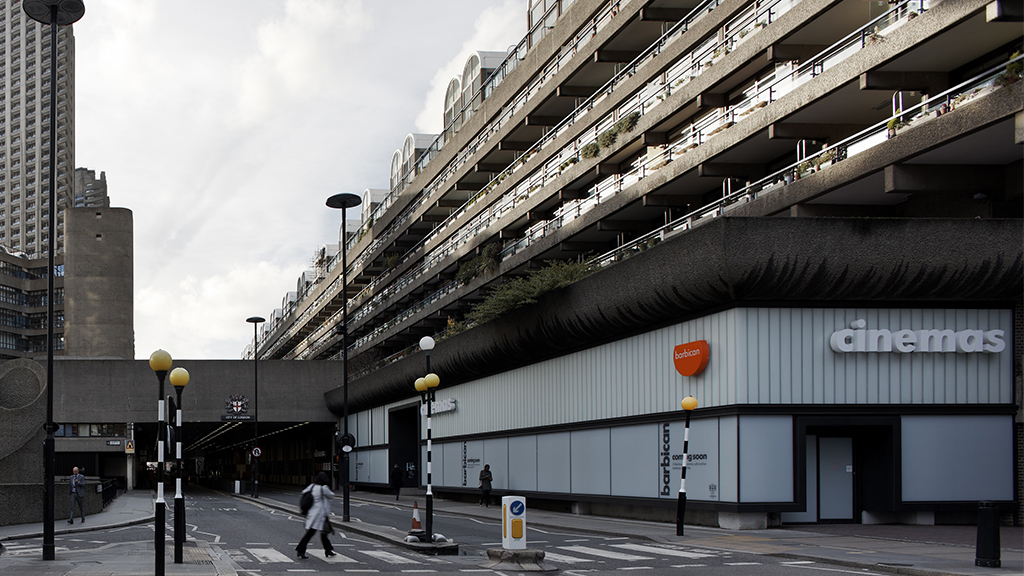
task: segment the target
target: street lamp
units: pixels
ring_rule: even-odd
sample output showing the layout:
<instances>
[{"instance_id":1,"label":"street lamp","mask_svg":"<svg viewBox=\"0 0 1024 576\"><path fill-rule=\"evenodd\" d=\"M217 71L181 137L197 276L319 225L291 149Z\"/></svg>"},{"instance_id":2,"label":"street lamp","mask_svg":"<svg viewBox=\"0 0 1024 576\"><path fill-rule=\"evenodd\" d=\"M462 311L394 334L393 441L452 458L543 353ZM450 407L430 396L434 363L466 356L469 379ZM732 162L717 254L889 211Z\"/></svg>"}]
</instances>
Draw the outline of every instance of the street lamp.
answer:
<instances>
[{"instance_id":1,"label":"street lamp","mask_svg":"<svg viewBox=\"0 0 1024 576\"><path fill-rule=\"evenodd\" d=\"M246 322L253 324L254 332L253 361L254 359L254 441L252 454L254 464L252 497L259 498L258 482L259 476L259 469L258 432L258 324L265 322L264 318L258 316L254 316L246 319Z\"/></svg>"},{"instance_id":2,"label":"street lamp","mask_svg":"<svg viewBox=\"0 0 1024 576\"><path fill-rule=\"evenodd\" d=\"M340 275L342 286L343 314L342 327L343 371L343 429L344 433L341 438L342 460L340 474L343 487L343 522L350 522L349 456L354 446L354 438L349 434L348 411L348 345L347 341L348 323L347 270L347 233L346 229L347 209L358 205L362 202L359 196L351 193L339 193L328 198L326 204L329 208L342 209L342 231L339 249L342 256L342 269Z\"/></svg>"},{"instance_id":3,"label":"street lamp","mask_svg":"<svg viewBox=\"0 0 1024 576\"><path fill-rule=\"evenodd\" d=\"M432 428L431 424L432 412L432 405L435 399L435 390L439 385L440 381L438 376L430 371L430 354L435 345L434 339L429 336L425 336L419 340L419 345L426 355L426 362L427 376L416 380L415 386L427 408L427 462L426 521L426 532L428 541L433 542L432 520L433 504L432 481Z\"/></svg>"},{"instance_id":4,"label":"street lamp","mask_svg":"<svg viewBox=\"0 0 1024 576\"><path fill-rule=\"evenodd\" d=\"M55 494L54 484L55 448L53 414L54 310L54 286L57 212L56 208L57 132L56 128L58 120L57 105L58 90L57 73L58 27L72 24L83 17L85 10L84 4L79 0L23 0L22 11L30 18L42 24L50 24L50 83L49 174L48 182L49 196L47 299L47 412L46 435L44 442L44 515L43 560L55 560L54 498Z\"/></svg>"},{"instance_id":5,"label":"street lamp","mask_svg":"<svg viewBox=\"0 0 1024 576\"><path fill-rule=\"evenodd\" d=\"M177 399L175 420L176 462L177 469L174 520L174 538L175 542L174 557L174 564L183 564L183 544L185 537L185 508L182 490L182 434L181 427L182 423L181 396L189 380L189 373L184 368L178 367L170 372L169 379L175 390Z\"/></svg>"},{"instance_id":6,"label":"street lamp","mask_svg":"<svg viewBox=\"0 0 1024 576\"><path fill-rule=\"evenodd\" d=\"M685 412L684 440L683 447L681 481L678 498L676 527L678 536L684 536L684 521L686 502L686 488L685 490L687 463L689 428L692 411L697 407L698 403L697 399L691 396L688 396L682 400L681 405Z\"/></svg>"},{"instance_id":7,"label":"street lamp","mask_svg":"<svg viewBox=\"0 0 1024 576\"><path fill-rule=\"evenodd\" d=\"M157 350L151 354L149 361L150 367L155 373L159 382L158 395L158 436L157 451L158 455L157 490L155 525L155 576L164 576L165 554L165 531L166 527L165 514L164 485L164 466L166 430L164 419L165 408L164 391L164 384L165 378L172 365L172 358L165 350Z\"/></svg>"}]
</instances>

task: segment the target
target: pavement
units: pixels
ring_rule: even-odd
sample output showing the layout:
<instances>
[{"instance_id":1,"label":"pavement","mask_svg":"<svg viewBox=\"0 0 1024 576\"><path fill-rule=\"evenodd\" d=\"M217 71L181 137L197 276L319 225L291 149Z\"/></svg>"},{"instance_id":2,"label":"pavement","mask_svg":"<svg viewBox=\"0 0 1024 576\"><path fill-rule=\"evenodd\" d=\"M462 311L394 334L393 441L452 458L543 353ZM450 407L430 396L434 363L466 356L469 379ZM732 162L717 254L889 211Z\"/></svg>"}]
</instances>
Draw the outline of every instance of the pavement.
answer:
<instances>
[{"instance_id":1,"label":"pavement","mask_svg":"<svg viewBox=\"0 0 1024 576\"><path fill-rule=\"evenodd\" d=\"M690 546L832 564L883 573L937 576L1024 574L1024 527L1001 527L1001 568L975 567L976 526L861 525L851 524L793 525L778 529L737 531L686 525L684 536L676 536L674 524L527 509L528 526L605 535L626 536L666 544ZM129 576L154 574L154 559L151 542L103 546L96 550L67 553L57 549L54 561L42 561L40 553L31 552L24 541L43 536L41 523L0 527L0 574L7 576ZM120 495L100 513L88 516L85 523L67 524L63 518L55 523L56 535L108 529L154 521L154 496L150 491L134 490ZM172 563L172 543L169 539L165 567L166 575L237 576L228 557L204 541L186 541L183 564ZM485 508L472 503L434 499L435 514L454 514L500 522L500 506ZM353 522L346 525L334 519L340 529L429 551L430 544L412 545L404 543L393 528ZM397 504L391 495L359 491L351 494L352 501L405 506L411 510L414 501L424 503L423 493L406 488ZM258 501L262 505L298 514L298 488L293 492L267 492ZM233 495L239 499L254 500L247 495Z\"/></svg>"}]
</instances>

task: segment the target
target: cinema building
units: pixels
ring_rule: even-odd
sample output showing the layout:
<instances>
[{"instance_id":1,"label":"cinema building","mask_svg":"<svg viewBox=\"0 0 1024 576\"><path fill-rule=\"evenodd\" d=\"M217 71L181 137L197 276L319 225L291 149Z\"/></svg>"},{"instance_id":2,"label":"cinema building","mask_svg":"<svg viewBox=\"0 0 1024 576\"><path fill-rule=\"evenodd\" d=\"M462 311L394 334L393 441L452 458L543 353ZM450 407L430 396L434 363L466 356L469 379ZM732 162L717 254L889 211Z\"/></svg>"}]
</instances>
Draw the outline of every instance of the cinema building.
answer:
<instances>
[{"instance_id":1,"label":"cinema building","mask_svg":"<svg viewBox=\"0 0 1024 576\"><path fill-rule=\"evenodd\" d=\"M358 487L383 487L396 463L418 484L426 483L426 416L412 382L427 372L427 359L416 343L426 334L437 340L428 364L441 380L432 420L432 476L435 492L451 499L475 494L479 469L490 464L496 493L522 494L535 503L578 511L658 518L673 517L683 463L683 397L695 396L687 460L688 521L727 527L760 527L793 522L953 523L975 518L979 501L993 501L1020 520L1022 492L1021 342L1024 285L1022 33L1020 3L981 0L880 2L860 0L532 0L525 39L500 59L490 52L475 53L449 87L442 135L409 135L390 163L390 191L368 190L363 223L346 241L347 271L330 248L282 302L244 357L265 360L340 360L343 352L341 283L348 286L349 427L357 439L349 474ZM539 287L538 294L510 312L483 321L473 312L492 304L505 287ZM327 407L340 418L346 404L340 386L325 393Z\"/></svg>"}]
</instances>

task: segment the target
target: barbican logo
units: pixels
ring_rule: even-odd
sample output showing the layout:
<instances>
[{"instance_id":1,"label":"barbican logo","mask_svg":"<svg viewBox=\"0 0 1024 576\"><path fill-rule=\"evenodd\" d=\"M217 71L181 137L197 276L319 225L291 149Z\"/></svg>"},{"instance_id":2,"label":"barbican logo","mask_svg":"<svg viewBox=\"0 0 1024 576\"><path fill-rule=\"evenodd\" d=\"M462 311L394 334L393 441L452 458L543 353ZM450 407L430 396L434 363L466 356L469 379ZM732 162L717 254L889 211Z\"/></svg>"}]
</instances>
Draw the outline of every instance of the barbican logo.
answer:
<instances>
[{"instance_id":1,"label":"barbican logo","mask_svg":"<svg viewBox=\"0 0 1024 576\"><path fill-rule=\"evenodd\" d=\"M705 369L708 363L709 357L709 346L707 340L700 340L676 346L673 355L673 359L676 370L683 376L696 376L702 373Z\"/></svg>"}]
</instances>

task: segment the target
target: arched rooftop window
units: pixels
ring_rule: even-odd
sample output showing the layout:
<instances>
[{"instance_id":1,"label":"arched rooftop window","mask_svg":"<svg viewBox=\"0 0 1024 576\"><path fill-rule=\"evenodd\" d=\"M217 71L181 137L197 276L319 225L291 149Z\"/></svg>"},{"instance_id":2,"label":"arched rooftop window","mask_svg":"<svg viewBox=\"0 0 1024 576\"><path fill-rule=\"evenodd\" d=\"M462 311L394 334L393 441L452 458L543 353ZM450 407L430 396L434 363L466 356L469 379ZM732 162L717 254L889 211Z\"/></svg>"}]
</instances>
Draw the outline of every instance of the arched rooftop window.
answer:
<instances>
[{"instance_id":1,"label":"arched rooftop window","mask_svg":"<svg viewBox=\"0 0 1024 576\"><path fill-rule=\"evenodd\" d=\"M390 186L393 191L401 180L402 170L402 153L400 150L396 150L393 155L391 166Z\"/></svg>"},{"instance_id":2,"label":"arched rooftop window","mask_svg":"<svg viewBox=\"0 0 1024 576\"><path fill-rule=\"evenodd\" d=\"M462 101L461 82L459 77L454 77L450 82L446 92L444 106L444 118L445 136L444 141L447 142L461 127L461 115Z\"/></svg>"}]
</instances>

